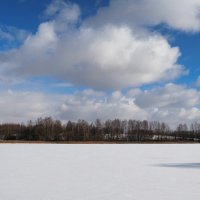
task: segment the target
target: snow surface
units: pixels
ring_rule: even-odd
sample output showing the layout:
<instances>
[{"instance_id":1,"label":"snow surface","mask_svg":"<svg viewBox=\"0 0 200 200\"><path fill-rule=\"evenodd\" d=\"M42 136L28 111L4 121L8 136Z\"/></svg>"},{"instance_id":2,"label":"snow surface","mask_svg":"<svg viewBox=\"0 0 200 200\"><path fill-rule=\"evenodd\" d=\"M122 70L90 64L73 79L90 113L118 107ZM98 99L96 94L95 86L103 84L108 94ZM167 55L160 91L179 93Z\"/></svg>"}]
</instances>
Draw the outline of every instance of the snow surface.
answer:
<instances>
[{"instance_id":1,"label":"snow surface","mask_svg":"<svg viewBox=\"0 0 200 200\"><path fill-rule=\"evenodd\" d=\"M3 200L148 200L200 200L200 145L163 145L135 145L130 144L122 145L61 145L25 144L2 144L0 147L0 199Z\"/></svg>"}]
</instances>

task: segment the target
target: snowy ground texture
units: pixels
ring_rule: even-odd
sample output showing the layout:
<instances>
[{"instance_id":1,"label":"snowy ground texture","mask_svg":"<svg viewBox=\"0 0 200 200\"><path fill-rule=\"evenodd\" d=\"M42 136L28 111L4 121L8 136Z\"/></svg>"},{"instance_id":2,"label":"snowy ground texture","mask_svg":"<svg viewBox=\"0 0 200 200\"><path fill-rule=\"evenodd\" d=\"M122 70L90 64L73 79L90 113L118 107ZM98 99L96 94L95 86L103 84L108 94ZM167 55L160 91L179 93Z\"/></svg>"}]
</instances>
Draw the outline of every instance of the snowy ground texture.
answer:
<instances>
[{"instance_id":1,"label":"snowy ground texture","mask_svg":"<svg viewBox=\"0 0 200 200\"><path fill-rule=\"evenodd\" d=\"M176 145L172 144L168 145L164 144L158 145L138 145L134 144L120 145L71 145L11 144L2 144L0 147L0 199L5 200L130 200L200 200L200 145Z\"/></svg>"}]
</instances>

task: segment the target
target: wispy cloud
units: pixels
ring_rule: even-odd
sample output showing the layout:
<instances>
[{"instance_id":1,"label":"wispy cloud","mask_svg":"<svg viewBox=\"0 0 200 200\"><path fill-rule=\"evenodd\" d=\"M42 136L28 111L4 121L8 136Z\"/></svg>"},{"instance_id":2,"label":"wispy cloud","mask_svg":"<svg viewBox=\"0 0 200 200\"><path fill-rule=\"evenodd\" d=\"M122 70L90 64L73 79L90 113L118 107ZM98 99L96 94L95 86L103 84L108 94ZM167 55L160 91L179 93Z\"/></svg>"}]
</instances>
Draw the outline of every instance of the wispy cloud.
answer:
<instances>
[{"instance_id":1,"label":"wispy cloud","mask_svg":"<svg viewBox=\"0 0 200 200\"><path fill-rule=\"evenodd\" d=\"M0 42L4 42L2 43L7 46L7 49L12 49L14 47L19 47L26 39L30 33L30 32L25 30L16 28L17 27L10 26L0 25Z\"/></svg>"}]
</instances>

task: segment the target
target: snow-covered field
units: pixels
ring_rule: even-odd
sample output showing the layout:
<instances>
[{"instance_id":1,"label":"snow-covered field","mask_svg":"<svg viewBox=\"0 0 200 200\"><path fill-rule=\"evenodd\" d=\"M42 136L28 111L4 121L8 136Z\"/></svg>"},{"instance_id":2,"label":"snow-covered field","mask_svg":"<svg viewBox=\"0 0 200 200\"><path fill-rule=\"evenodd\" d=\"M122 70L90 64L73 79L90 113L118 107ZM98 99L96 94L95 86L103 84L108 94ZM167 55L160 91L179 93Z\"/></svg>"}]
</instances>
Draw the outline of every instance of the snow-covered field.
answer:
<instances>
[{"instance_id":1,"label":"snow-covered field","mask_svg":"<svg viewBox=\"0 0 200 200\"><path fill-rule=\"evenodd\" d=\"M66 145L20 144L2 144L0 147L0 199L3 200L130 200L200 200L200 146L195 144L189 145L168 145L164 144L160 145L130 145L77 145Z\"/></svg>"}]
</instances>

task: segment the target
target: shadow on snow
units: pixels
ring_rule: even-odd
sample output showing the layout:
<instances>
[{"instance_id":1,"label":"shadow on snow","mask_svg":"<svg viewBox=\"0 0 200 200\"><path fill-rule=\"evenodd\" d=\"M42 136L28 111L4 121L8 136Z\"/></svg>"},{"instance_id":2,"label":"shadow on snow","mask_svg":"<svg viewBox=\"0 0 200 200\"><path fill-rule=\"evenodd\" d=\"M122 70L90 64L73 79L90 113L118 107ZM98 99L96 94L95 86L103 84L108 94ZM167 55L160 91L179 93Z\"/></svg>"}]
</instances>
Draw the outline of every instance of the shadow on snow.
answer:
<instances>
[{"instance_id":1,"label":"shadow on snow","mask_svg":"<svg viewBox=\"0 0 200 200\"><path fill-rule=\"evenodd\" d=\"M164 164L161 164L153 165L157 167L161 167L176 168L185 168L192 169L197 168L195 169L200 169L200 163L168 163Z\"/></svg>"}]
</instances>

